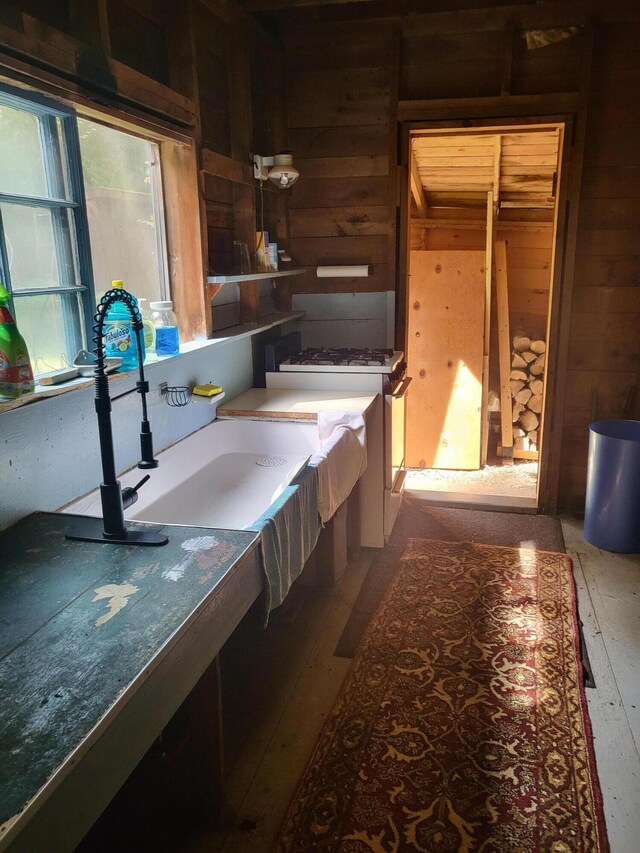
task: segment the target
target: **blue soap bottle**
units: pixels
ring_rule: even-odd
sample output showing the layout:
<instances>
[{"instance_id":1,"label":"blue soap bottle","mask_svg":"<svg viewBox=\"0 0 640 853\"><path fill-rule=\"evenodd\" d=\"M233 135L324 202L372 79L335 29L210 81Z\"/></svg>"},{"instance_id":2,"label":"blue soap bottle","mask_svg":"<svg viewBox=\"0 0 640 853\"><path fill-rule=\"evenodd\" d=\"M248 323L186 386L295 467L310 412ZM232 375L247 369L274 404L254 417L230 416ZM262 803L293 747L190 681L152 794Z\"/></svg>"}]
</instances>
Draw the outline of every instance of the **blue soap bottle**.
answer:
<instances>
[{"instance_id":1,"label":"blue soap bottle","mask_svg":"<svg viewBox=\"0 0 640 853\"><path fill-rule=\"evenodd\" d=\"M115 302L109 309L105 317L104 328L104 348L106 357L117 357L122 358L122 363L118 368L118 372L137 369L139 364L137 350L136 337L131 316L128 308L121 302ZM122 280L113 280L112 289L124 289L124 284ZM143 361L145 356L144 345L144 339L141 334L141 341ZM137 300L133 297L136 304Z\"/></svg>"}]
</instances>

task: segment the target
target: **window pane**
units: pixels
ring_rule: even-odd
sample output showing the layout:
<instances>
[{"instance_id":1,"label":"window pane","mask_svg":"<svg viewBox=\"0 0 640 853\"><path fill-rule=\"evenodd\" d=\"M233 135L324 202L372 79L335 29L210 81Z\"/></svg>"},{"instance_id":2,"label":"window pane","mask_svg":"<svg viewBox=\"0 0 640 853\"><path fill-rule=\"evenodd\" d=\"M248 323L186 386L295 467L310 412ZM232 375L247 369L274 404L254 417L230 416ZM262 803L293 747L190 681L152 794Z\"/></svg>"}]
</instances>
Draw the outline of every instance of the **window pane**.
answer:
<instances>
[{"instance_id":1,"label":"window pane","mask_svg":"<svg viewBox=\"0 0 640 853\"><path fill-rule=\"evenodd\" d=\"M157 145L118 130L80 119L78 123L96 294L100 294L109 289L112 279L122 279L129 290L137 296L152 300L163 299L166 293L166 279L164 231L159 200L159 154Z\"/></svg>"},{"instance_id":2,"label":"window pane","mask_svg":"<svg viewBox=\"0 0 640 853\"><path fill-rule=\"evenodd\" d=\"M27 296L17 296L14 300L17 324L28 346L34 373L39 374L62 368L72 363L75 356L83 346L83 328L81 307L79 293Z\"/></svg>"},{"instance_id":3,"label":"window pane","mask_svg":"<svg viewBox=\"0 0 640 853\"><path fill-rule=\"evenodd\" d=\"M0 103L0 192L10 194L31 195L43 197L48 195L48 191L42 152L39 119L34 114L15 109Z\"/></svg>"},{"instance_id":4,"label":"window pane","mask_svg":"<svg viewBox=\"0 0 640 853\"><path fill-rule=\"evenodd\" d=\"M72 213L69 209L52 210L40 207L3 203L0 207L10 270L12 289L73 286L78 283L76 254L74 248Z\"/></svg>"}]
</instances>

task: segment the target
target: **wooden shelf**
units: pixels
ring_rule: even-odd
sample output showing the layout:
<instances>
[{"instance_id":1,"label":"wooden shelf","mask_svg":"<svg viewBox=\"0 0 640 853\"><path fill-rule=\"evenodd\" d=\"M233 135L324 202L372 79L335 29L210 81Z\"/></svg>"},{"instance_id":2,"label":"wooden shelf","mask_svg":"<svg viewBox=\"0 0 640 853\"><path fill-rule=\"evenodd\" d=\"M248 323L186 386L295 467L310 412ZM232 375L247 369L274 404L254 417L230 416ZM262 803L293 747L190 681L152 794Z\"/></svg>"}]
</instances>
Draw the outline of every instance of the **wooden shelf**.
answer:
<instances>
[{"instance_id":1,"label":"wooden shelf","mask_svg":"<svg viewBox=\"0 0 640 853\"><path fill-rule=\"evenodd\" d=\"M295 276L303 274L304 269L293 269L288 270L265 272L258 272L246 274L230 275L219 275L207 276L207 284L215 284L240 283L244 282L266 280L275 278Z\"/></svg>"}]
</instances>

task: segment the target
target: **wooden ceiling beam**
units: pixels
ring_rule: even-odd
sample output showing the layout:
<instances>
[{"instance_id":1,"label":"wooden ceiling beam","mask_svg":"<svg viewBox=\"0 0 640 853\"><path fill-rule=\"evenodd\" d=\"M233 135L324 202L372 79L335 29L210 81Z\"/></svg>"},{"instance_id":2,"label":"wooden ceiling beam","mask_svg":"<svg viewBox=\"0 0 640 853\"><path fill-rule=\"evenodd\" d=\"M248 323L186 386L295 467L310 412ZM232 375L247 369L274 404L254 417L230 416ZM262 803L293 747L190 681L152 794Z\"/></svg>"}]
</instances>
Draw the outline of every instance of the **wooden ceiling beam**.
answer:
<instances>
[{"instance_id":1,"label":"wooden ceiling beam","mask_svg":"<svg viewBox=\"0 0 640 853\"><path fill-rule=\"evenodd\" d=\"M422 218L427 218L428 209L423 182L412 150L410 156L410 181L411 193L419 213Z\"/></svg>"},{"instance_id":2,"label":"wooden ceiling beam","mask_svg":"<svg viewBox=\"0 0 640 853\"><path fill-rule=\"evenodd\" d=\"M485 230L487 226L486 219L457 219L435 218L428 218L424 219L413 219L412 223L421 228L431 230ZM553 221L512 221L505 220L494 223L494 229L500 231L539 233L549 231L553 225Z\"/></svg>"}]
</instances>

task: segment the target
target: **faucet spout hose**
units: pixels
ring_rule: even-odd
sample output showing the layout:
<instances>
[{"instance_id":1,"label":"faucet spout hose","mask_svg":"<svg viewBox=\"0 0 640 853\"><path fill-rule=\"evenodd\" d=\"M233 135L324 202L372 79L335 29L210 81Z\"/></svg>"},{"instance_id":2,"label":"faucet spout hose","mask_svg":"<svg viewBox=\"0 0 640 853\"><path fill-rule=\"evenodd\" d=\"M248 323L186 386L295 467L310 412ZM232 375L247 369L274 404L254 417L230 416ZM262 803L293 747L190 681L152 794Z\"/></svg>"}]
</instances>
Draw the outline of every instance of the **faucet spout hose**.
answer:
<instances>
[{"instance_id":1,"label":"faucet spout hose","mask_svg":"<svg viewBox=\"0 0 640 853\"><path fill-rule=\"evenodd\" d=\"M121 539L125 533L123 501L121 488L116 476L113 434L111 419L111 403L108 381L105 368L104 335L104 324L108 310L116 302L123 302L132 317L132 327L135 334L139 368L139 378L137 389L141 398L142 410L141 441L142 467L150 468L158 466L153 456L152 436L148 420L146 397L148 386L144 374L141 337L143 326L142 319L134 297L122 288L109 290L101 299L94 318L93 339L97 360L94 374L95 386L95 408L97 414L103 476L103 481L100 487L105 538Z\"/></svg>"}]
</instances>

